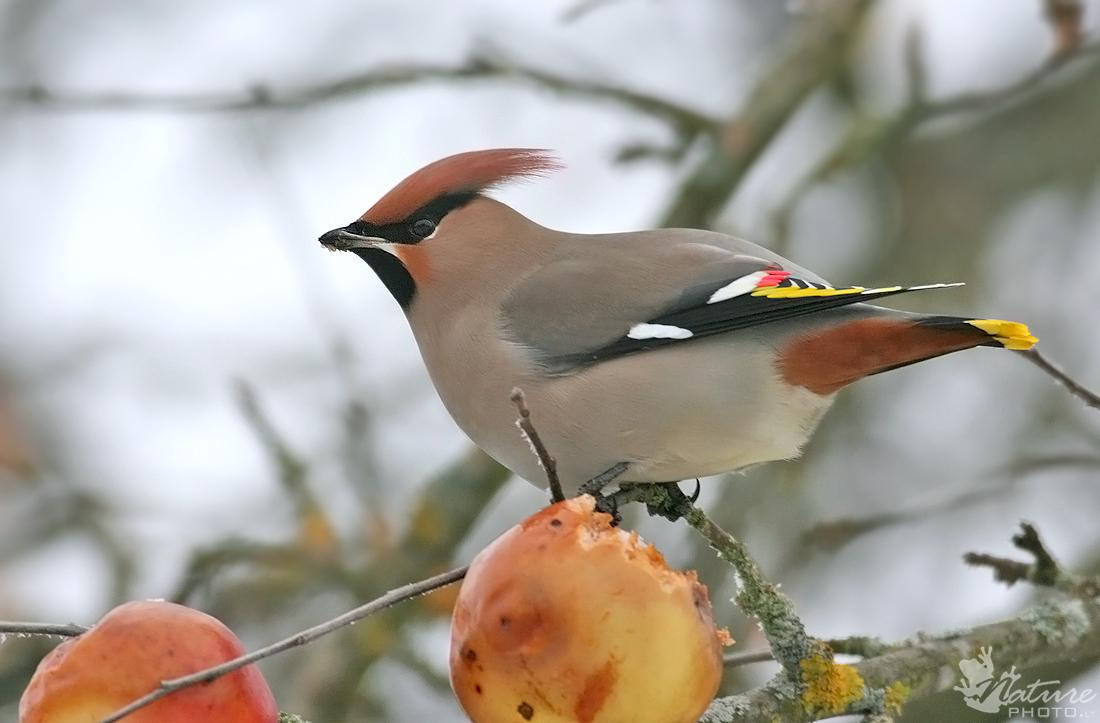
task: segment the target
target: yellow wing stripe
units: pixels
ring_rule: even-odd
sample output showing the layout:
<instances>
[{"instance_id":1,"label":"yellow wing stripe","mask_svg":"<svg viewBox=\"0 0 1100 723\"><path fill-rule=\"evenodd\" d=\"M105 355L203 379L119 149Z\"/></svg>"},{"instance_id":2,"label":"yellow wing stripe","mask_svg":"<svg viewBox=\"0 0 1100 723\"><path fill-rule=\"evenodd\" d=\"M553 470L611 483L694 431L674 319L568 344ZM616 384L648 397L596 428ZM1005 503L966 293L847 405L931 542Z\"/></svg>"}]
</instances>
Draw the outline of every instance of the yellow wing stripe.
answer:
<instances>
[{"instance_id":1,"label":"yellow wing stripe","mask_svg":"<svg viewBox=\"0 0 1100 723\"><path fill-rule=\"evenodd\" d=\"M1024 350L1029 349L1037 343L1038 339L1032 335L1026 325L1018 322L994 319L979 319L966 322L991 336L1005 348L1012 350Z\"/></svg>"},{"instance_id":2,"label":"yellow wing stripe","mask_svg":"<svg viewBox=\"0 0 1100 723\"><path fill-rule=\"evenodd\" d=\"M909 287L895 286L871 288L856 286L837 288L828 287L820 288L812 286L804 288L792 283L782 285L758 287L751 292L751 296L773 299L819 298L852 295L857 294L871 296L879 296L912 291L946 288L964 285L960 283L941 283Z\"/></svg>"},{"instance_id":3,"label":"yellow wing stripe","mask_svg":"<svg viewBox=\"0 0 1100 723\"><path fill-rule=\"evenodd\" d=\"M828 297L863 293L865 287L833 288L801 288L793 286L785 287L768 287L760 288L752 292L752 296L776 299L815 297Z\"/></svg>"}]
</instances>

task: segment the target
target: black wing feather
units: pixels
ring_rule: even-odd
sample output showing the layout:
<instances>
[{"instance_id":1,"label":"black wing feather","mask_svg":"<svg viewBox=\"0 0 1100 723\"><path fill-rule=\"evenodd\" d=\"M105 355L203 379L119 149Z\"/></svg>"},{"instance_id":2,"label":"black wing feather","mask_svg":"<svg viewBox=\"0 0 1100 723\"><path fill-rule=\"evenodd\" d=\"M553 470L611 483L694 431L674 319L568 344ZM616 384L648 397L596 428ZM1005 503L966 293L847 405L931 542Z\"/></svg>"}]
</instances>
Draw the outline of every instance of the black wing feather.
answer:
<instances>
[{"instance_id":1,"label":"black wing feather","mask_svg":"<svg viewBox=\"0 0 1100 723\"><path fill-rule=\"evenodd\" d=\"M630 336L630 330L617 340L600 348L578 353L553 357L552 364L558 368L571 368L587 366L619 357L729 332L791 319L898 294L914 291L955 286L960 284L936 284L924 286L865 289L861 287L834 288L792 277L788 277L776 285L762 288L715 303L707 303L711 294L726 284L708 285L709 290L693 290L691 305L679 307L640 323L671 327L691 333L687 338L637 338ZM784 296L792 292L800 295Z\"/></svg>"}]
</instances>

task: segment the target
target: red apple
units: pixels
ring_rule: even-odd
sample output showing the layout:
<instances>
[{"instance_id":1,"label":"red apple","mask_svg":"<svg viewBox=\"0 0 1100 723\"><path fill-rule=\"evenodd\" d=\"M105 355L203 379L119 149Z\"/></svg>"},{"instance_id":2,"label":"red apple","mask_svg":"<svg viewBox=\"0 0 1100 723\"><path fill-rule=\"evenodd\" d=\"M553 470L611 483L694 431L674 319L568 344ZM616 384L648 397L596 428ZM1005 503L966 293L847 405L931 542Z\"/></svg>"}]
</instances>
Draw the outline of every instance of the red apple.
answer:
<instances>
[{"instance_id":1,"label":"red apple","mask_svg":"<svg viewBox=\"0 0 1100 723\"><path fill-rule=\"evenodd\" d=\"M134 601L116 607L87 632L58 646L41 661L20 701L20 723L94 723L155 689L162 680L179 677L228 661L246 653L241 641L220 621L200 611L164 601ZM125 723L276 723L278 711L273 694L256 666L247 666L212 682L177 691L128 716Z\"/></svg>"}]
</instances>

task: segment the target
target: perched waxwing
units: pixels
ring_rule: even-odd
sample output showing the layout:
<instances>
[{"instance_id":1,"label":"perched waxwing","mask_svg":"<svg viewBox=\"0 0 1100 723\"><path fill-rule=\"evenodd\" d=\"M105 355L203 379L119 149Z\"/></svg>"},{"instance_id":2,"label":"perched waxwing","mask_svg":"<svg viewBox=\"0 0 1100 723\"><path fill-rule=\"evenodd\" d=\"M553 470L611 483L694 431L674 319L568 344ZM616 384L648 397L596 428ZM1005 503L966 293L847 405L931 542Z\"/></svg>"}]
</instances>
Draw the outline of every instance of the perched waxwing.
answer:
<instances>
[{"instance_id":1,"label":"perched waxwing","mask_svg":"<svg viewBox=\"0 0 1100 723\"><path fill-rule=\"evenodd\" d=\"M508 468L537 485L546 485L537 459L517 429L510 391L522 388L539 433L556 462L566 492L612 469L622 482L670 482L710 475L796 456L842 387L867 376L978 345L1027 350L1037 341L1022 323L909 313L868 304L890 295L959 285L838 287L758 245L716 232L680 229L589 235L547 229L484 193L507 181L543 175L560 167L551 154L527 148L466 152L431 163L407 177L353 223L320 236L323 246L355 253L371 267L404 310L436 390L455 421L477 445Z\"/></svg>"}]
</instances>

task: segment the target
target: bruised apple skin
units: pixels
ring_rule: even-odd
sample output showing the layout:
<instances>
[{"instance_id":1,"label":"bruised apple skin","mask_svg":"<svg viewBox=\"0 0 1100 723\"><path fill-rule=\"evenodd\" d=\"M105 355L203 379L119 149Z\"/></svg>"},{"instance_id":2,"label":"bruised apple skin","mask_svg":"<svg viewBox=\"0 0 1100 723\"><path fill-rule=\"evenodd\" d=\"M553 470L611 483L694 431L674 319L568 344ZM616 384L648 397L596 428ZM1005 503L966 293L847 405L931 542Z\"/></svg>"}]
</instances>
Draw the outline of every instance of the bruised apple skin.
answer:
<instances>
[{"instance_id":1,"label":"bruised apple skin","mask_svg":"<svg viewBox=\"0 0 1100 723\"><path fill-rule=\"evenodd\" d=\"M160 601L134 601L116 607L87 632L61 644L42 660L20 701L20 723L94 723L155 689L160 681L185 675L231 660L245 653L242 643L224 624L207 614L177 604ZM276 723L279 713L272 693L257 667L250 665L213 681L177 691L126 717L125 723Z\"/></svg>"},{"instance_id":2,"label":"bruised apple skin","mask_svg":"<svg viewBox=\"0 0 1100 723\"><path fill-rule=\"evenodd\" d=\"M718 691L722 670L722 646L728 643L728 633L716 630L707 591L694 574L670 570L659 552L636 535L613 527L609 516L594 511L594 500L587 495L551 505L503 534L475 558L462 585L452 619L450 659L451 684L461 704L474 723L574 723L695 723Z\"/></svg>"}]
</instances>

